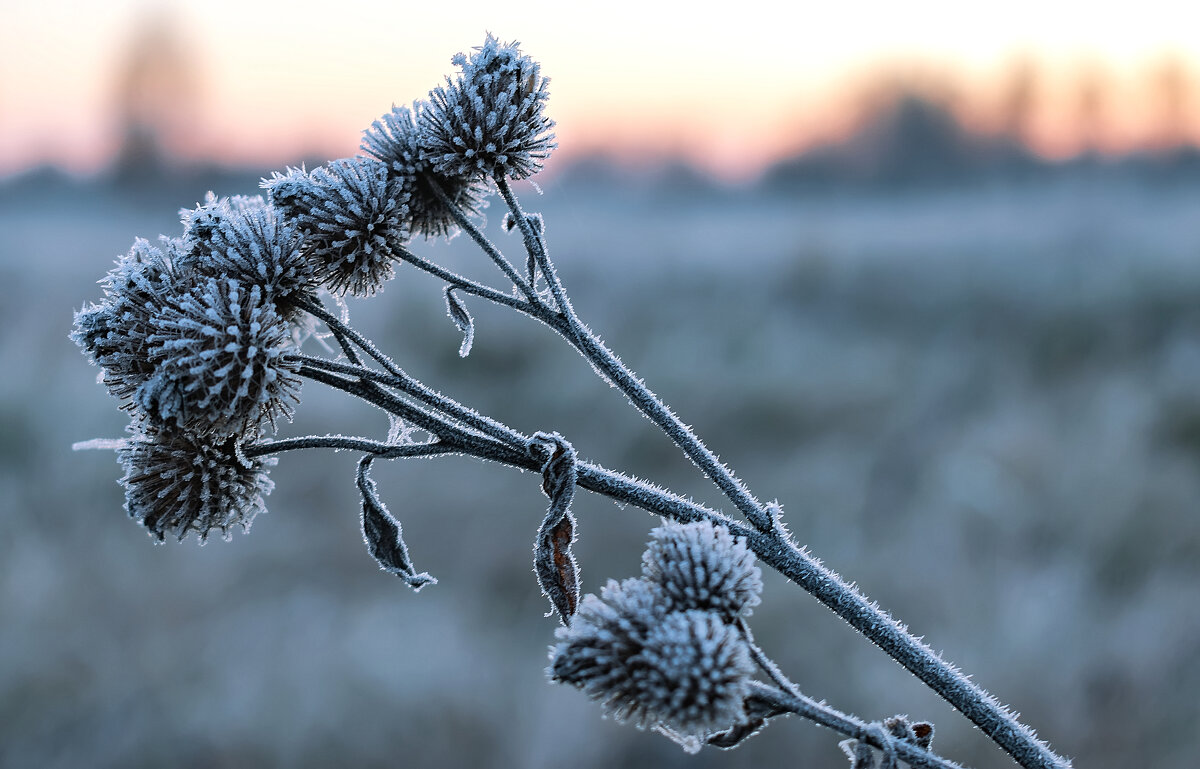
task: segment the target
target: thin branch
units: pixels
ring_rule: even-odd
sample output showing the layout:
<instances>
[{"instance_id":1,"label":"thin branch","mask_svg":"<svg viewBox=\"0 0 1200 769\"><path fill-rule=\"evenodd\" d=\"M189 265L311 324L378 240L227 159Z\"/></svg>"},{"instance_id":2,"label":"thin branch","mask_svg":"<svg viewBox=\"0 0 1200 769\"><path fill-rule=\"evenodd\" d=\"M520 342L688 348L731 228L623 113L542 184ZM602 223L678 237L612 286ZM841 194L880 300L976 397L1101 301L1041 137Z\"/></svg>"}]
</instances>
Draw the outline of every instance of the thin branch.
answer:
<instances>
[{"instance_id":1,"label":"thin branch","mask_svg":"<svg viewBox=\"0 0 1200 769\"><path fill-rule=\"evenodd\" d=\"M417 268L432 275L465 292L514 309L524 313L534 315L534 306L529 301L519 299L445 269L401 246L394 249L402 259Z\"/></svg>"},{"instance_id":2,"label":"thin branch","mask_svg":"<svg viewBox=\"0 0 1200 769\"><path fill-rule=\"evenodd\" d=\"M770 659L756 642L747 622L744 617L739 616L737 622L739 628L751 652L751 656L772 682L782 690L798 698L803 696L798 687L785 675L774 661Z\"/></svg>"},{"instance_id":3,"label":"thin branch","mask_svg":"<svg viewBox=\"0 0 1200 769\"><path fill-rule=\"evenodd\" d=\"M893 749L898 756L911 765L928 769L964 769L961 765L943 758L906 741L890 738L860 719L805 696L797 696L757 682L752 682L752 696L767 705L780 711L793 713L851 738L867 743L880 750Z\"/></svg>"},{"instance_id":4,"label":"thin branch","mask_svg":"<svg viewBox=\"0 0 1200 769\"><path fill-rule=\"evenodd\" d=\"M433 179L428 179L429 186L435 194L451 213L462 230L466 232L494 262L497 266L527 298L530 303L535 304L541 303L532 285L518 274L512 264L502 253L465 215Z\"/></svg>"},{"instance_id":5,"label":"thin branch","mask_svg":"<svg viewBox=\"0 0 1200 769\"><path fill-rule=\"evenodd\" d=\"M342 336L351 341L391 373L398 375L403 375L402 370L373 344L351 327L343 323L317 301L300 303L302 308L323 322L336 334ZM357 355L351 359L357 363Z\"/></svg>"},{"instance_id":6,"label":"thin branch","mask_svg":"<svg viewBox=\"0 0 1200 769\"><path fill-rule=\"evenodd\" d=\"M338 435L324 435L322 436L309 436L262 442L243 447L243 454L249 458L280 453L291 450L314 449L326 449L360 451L382 458L401 458L443 455L461 453L461 448L448 441L399 445L376 441L364 438Z\"/></svg>"},{"instance_id":7,"label":"thin branch","mask_svg":"<svg viewBox=\"0 0 1200 769\"><path fill-rule=\"evenodd\" d=\"M442 417L419 408L386 391L373 382L347 378L324 370L305 365L297 372L301 375L356 396L387 412L399 417L438 437L440 441L456 444L461 452L484 459L492 460L523 467L527 466L525 452L520 452L487 436L480 435L448 421Z\"/></svg>"},{"instance_id":8,"label":"thin branch","mask_svg":"<svg viewBox=\"0 0 1200 769\"><path fill-rule=\"evenodd\" d=\"M633 405L662 430L721 490L753 525L764 531L770 529L771 519L743 482L710 451L696 434L689 428L610 350L599 340L574 312L548 259L541 239L537 237L506 181L497 177L497 186L525 235L526 245L539 261L562 312L565 324L554 324L555 328L614 385L623 392Z\"/></svg>"},{"instance_id":9,"label":"thin branch","mask_svg":"<svg viewBox=\"0 0 1200 769\"><path fill-rule=\"evenodd\" d=\"M877 605L793 542L776 534L749 530L736 524L729 527L734 535L747 537L749 546L761 560L802 587L964 714L1026 769L1062 769L1071 763L1052 752L1030 729L1015 718L1007 708L950 664Z\"/></svg>"},{"instance_id":10,"label":"thin branch","mask_svg":"<svg viewBox=\"0 0 1200 769\"><path fill-rule=\"evenodd\" d=\"M427 404L461 422L465 425L512 447L524 447L528 441L528 437L507 426L433 390L392 364L392 374L382 374L362 366L352 366L316 357L301 354L291 356L307 365L335 373L358 377L399 390Z\"/></svg>"},{"instance_id":11,"label":"thin branch","mask_svg":"<svg viewBox=\"0 0 1200 769\"><path fill-rule=\"evenodd\" d=\"M550 290L560 311L572 321L572 326L576 327L580 325L564 289L549 258L545 245L544 238L535 232L527 217L521 208L506 179L503 174L497 173L494 180L511 213L522 232L525 246L529 255L537 264L545 277Z\"/></svg>"}]
</instances>

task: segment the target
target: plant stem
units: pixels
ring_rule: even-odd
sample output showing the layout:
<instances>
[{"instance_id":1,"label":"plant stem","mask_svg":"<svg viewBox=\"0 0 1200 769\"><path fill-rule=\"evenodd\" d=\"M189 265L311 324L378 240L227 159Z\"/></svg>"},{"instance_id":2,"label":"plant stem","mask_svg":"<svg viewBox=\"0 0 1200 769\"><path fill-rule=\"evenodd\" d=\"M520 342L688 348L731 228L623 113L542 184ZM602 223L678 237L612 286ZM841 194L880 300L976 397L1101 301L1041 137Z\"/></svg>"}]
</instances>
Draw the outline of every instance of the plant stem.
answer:
<instances>
[{"instance_id":1,"label":"plant stem","mask_svg":"<svg viewBox=\"0 0 1200 769\"><path fill-rule=\"evenodd\" d=\"M499 422L434 391L396 367L396 373L383 374L360 365L350 365L306 355L292 355L293 359L301 361L305 365L333 373L356 377L396 389L421 401L469 427L512 447L525 446L529 438Z\"/></svg>"},{"instance_id":2,"label":"plant stem","mask_svg":"<svg viewBox=\"0 0 1200 769\"><path fill-rule=\"evenodd\" d=\"M493 261L497 266L525 295L529 302L536 305L541 303L532 285L518 274L512 264L502 253L465 215L460 208L452 201L439 184L431 178L428 182L430 188L451 213L455 220Z\"/></svg>"},{"instance_id":3,"label":"plant stem","mask_svg":"<svg viewBox=\"0 0 1200 769\"><path fill-rule=\"evenodd\" d=\"M686 425L610 350L591 332L574 311L546 253L542 239L536 235L505 179L498 177L496 183L509 208L522 230L527 248L538 261L561 311L561 319L551 325L628 398L631 403L665 433L705 475L711 479L753 525L763 530L769 530L770 517L741 480L712 453L695 433Z\"/></svg>"},{"instance_id":4,"label":"plant stem","mask_svg":"<svg viewBox=\"0 0 1200 769\"><path fill-rule=\"evenodd\" d=\"M517 310L531 315L533 306L528 300L522 300L466 278L439 266L399 245L396 249L402 259L417 268L432 275L465 292Z\"/></svg>"},{"instance_id":5,"label":"plant stem","mask_svg":"<svg viewBox=\"0 0 1200 769\"><path fill-rule=\"evenodd\" d=\"M929 769L962 769L961 765L950 761L903 740L891 739L861 720L804 696L799 696L755 682L753 686L753 697L779 710L796 714L852 738L869 744L881 750L891 749L901 758L914 767L925 767Z\"/></svg>"},{"instance_id":6,"label":"plant stem","mask_svg":"<svg viewBox=\"0 0 1200 769\"><path fill-rule=\"evenodd\" d=\"M1062 769L1070 764L1053 753L995 699L975 685L871 601L789 540L773 522L767 531L747 527L694 502L595 464L583 462L577 466L577 483L584 488L637 507L684 522L707 519L729 528L733 536L744 537L759 559L802 587L962 712L1027 769ZM373 384L305 365L299 373L357 396L420 427L460 448L462 453L537 472L540 465L524 448L468 431L439 416L417 408Z\"/></svg>"},{"instance_id":7,"label":"plant stem","mask_svg":"<svg viewBox=\"0 0 1200 769\"><path fill-rule=\"evenodd\" d=\"M243 454L249 458L280 453L285 451L318 448L341 450L360 451L384 458L435 456L462 452L462 448L445 441L400 445L384 443L363 438L337 435L322 435L260 442L243 448Z\"/></svg>"},{"instance_id":8,"label":"plant stem","mask_svg":"<svg viewBox=\"0 0 1200 769\"><path fill-rule=\"evenodd\" d=\"M760 559L802 587L936 692L973 722L1026 769L1062 769L1070 763L1055 754L991 695L977 686L883 610L790 540L777 535L731 527L735 536L748 536L748 544Z\"/></svg>"}]
</instances>

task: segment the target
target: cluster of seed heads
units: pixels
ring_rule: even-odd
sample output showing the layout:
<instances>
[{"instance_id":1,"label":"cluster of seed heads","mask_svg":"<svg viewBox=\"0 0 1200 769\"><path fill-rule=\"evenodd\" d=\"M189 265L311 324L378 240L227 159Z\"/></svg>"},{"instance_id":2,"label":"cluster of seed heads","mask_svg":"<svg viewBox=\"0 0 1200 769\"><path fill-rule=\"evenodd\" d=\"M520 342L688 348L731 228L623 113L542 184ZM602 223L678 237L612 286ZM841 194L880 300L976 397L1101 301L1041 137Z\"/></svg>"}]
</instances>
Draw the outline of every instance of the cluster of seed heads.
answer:
<instances>
[{"instance_id":1,"label":"cluster of seed heads","mask_svg":"<svg viewBox=\"0 0 1200 769\"><path fill-rule=\"evenodd\" d=\"M313 321L304 310L319 292L373 296L393 277L409 238L453 236L462 221L479 215L490 184L501 175L520 180L539 169L554 147L551 122L542 112L548 93L537 66L513 44L502 44L490 35L474 55L454 57L461 75L412 108L394 108L363 134L363 156L337 160L312 170L292 169L262 181L266 196L208 197L193 209L181 211L182 235L153 244L140 238L101 283L105 297L77 312L72 337L102 371L101 380L131 416L130 434L121 450L127 511L158 539L197 532L202 540L214 529L227 533L264 509L262 497L271 490L266 461L247 459L240 448L275 430L281 419L290 419L299 393L299 344L310 334ZM473 138L459 142L457 131Z\"/></svg>"},{"instance_id":2,"label":"cluster of seed heads","mask_svg":"<svg viewBox=\"0 0 1200 769\"><path fill-rule=\"evenodd\" d=\"M534 549L537 578L567 626L558 629L547 672L553 680L582 690L612 718L660 731L693 752L705 744L732 748L779 714L795 713L853 737L841 744L855 769L891 769L901 757L929 767L950 765L927 755L934 727L899 716L868 726L803 695L752 641L746 620L760 601L762 577L749 546L717 522L722 518L640 481L576 462L574 449L557 433L537 433L530 439L415 382L345 322L324 310L322 295L370 297L380 293L403 261L447 281L445 296L450 317L465 335L459 354L468 354L474 324L457 291L507 305L543 321L559 332L675 441L720 486L767 542L758 552L782 573L804 585L803 574L825 574L808 590L973 719L1024 766L1067 766L986 694L790 541L770 505L764 510L689 430L610 353L574 314L544 250L542 218L522 213L507 184L539 172L556 146L546 108L549 81L519 47L488 35L483 45L451 59L459 73L410 106L393 107L362 133L361 154L313 168L289 168L262 181L263 195L217 197L180 212L181 235L137 241L100 282L104 297L76 312L71 337L101 370L100 380L130 417L127 439L115 442L128 514L158 540L249 528L273 488L270 452L316 447L363 450L357 473L364 541L379 565L416 589L435 580L413 567L399 524L383 503L368 472L374 459L461 452L522 467L548 445L552 449L543 467L543 489L551 501ZM638 578L610 582L579 600L578 570L570 546L577 534L570 506L576 483L645 507L703 519L690 524L667 522L652 532ZM331 435L261 442L292 416L304 375L377 405L395 420L386 442ZM466 228L518 289L511 297L417 256L407 249L412 238L450 238ZM501 192L510 211L500 225L509 232L519 224L529 258L525 280L475 227L491 191ZM301 354L320 320L345 353L346 362ZM428 443L407 438L417 428L434 436ZM534 293L539 271L549 291Z\"/></svg>"},{"instance_id":3,"label":"cluster of seed heads","mask_svg":"<svg viewBox=\"0 0 1200 769\"><path fill-rule=\"evenodd\" d=\"M606 713L618 720L659 729L691 751L699 748L704 737L746 722L744 705L753 672L752 657L739 623L760 600L761 572L744 543L732 537L727 530L706 521L688 524L666 523L652 532L652 540L643 558L643 577L608 583L599 595L587 594L569 625L557 632L559 643L551 649L550 678L575 686L600 702Z\"/></svg>"}]
</instances>

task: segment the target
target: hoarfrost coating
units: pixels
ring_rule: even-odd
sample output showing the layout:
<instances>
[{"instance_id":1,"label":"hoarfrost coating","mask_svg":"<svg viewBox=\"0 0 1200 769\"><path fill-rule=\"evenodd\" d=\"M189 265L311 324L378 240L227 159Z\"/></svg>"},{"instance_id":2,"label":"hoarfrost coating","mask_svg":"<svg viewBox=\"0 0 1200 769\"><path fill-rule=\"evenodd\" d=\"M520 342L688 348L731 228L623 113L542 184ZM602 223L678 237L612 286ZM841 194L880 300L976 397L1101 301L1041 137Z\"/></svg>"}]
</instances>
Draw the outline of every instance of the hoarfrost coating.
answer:
<instances>
[{"instance_id":1,"label":"hoarfrost coating","mask_svg":"<svg viewBox=\"0 0 1200 769\"><path fill-rule=\"evenodd\" d=\"M518 49L489 35L476 53L454 57L461 73L411 108L394 108L364 133L363 147L370 157L339 159L310 172L292 169L262 182L268 196L216 197L181 213L182 236L136 244L102 283L105 297L76 314L73 338L103 371L105 383L130 416L130 437L117 444L128 513L158 539L249 526L272 486L265 472L282 452L320 448L361 452L357 476L364 543L379 565L417 590L434 579L415 570L399 521L386 509L368 472L376 459L467 455L539 474L551 505L534 537L535 574L564 622L550 669L553 679L582 688L616 718L656 729L692 750L706 744L734 748L779 715L798 715L911 764L947 768L955 765L914 742L804 695L755 642L746 619L761 599L761 562L802 587L959 709L1026 769L1069 766L997 701L793 540L775 504L766 505L579 317L549 255L544 219L523 209L509 182L537 172L555 147L544 107L549 95L539 65ZM553 431L521 432L418 381L351 324L341 294L375 295L400 262L443 281L448 312L463 334L462 354L469 352L476 327L467 302L486 301L518 311L552 329L672 441L721 492L739 519L642 480L582 460L567 438ZM578 602L574 514L569 510L577 486L674 520L654 531L640 578L615 582ZM390 430L385 440L337 434L272 439L281 417L289 417L302 378L351 396L430 436L423 444L395 439L410 432ZM501 275L499 286L463 276L407 248L411 235L447 236L465 231ZM507 210L501 227L520 231L526 259L519 269L480 228L484 195L497 191ZM329 332L320 355L302 349L318 322Z\"/></svg>"}]
</instances>

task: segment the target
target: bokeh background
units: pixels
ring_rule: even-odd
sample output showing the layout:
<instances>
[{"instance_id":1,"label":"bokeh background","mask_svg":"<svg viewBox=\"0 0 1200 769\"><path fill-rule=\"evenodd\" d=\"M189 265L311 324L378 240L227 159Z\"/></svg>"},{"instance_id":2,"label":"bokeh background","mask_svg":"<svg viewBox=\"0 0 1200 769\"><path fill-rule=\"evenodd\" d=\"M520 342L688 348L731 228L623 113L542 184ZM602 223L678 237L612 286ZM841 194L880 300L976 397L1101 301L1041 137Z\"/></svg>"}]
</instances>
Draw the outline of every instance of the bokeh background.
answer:
<instances>
[{"instance_id":1,"label":"bokeh background","mask_svg":"<svg viewBox=\"0 0 1200 769\"><path fill-rule=\"evenodd\" d=\"M610 722L578 692L547 684L543 672L555 625L531 575L530 545L545 506L535 478L461 459L399 462L375 471L385 500L402 521L416 563L441 581L418 595L376 568L362 546L350 454L284 455L266 516L229 542L154 545L124 514L113 456L69 449L74 441L122 435L123 418L68 335L73 311L100 294L95 283L136 237L179 232L178 209L217 194L253 194L270 170L354 154L361 131L393 104L423 97L486 32L521 41L551 77L560 148L523 201L545 214L552 251L579 311L765 499L779 498L798 537L1011 706L1080 767L1191 767L1200 751L1200 518L1200 68L1191 39L1200 11L1154 0L1109 16L1095 3L875 3L819 8L748 0L723 13L628 2L558 3L85 3L6 4L0 42L0 757L3 767L260 767L279 766L762 767L843 765L836 736L800 721L778 722L736 751L687 756L665 739ZM700 475L546 330L477 304L475 351L463 360L437 284L404 269L376 300L351 304L352 319L419 378L525 431L559 429L588 457L720 504ZM764 645L806 692L872 720L899 712L936 722L939 752L976 768L1011 765L958 715L806 595L773 576L752 624ZM587 495L577 500L585 590L634 574L652 517ZM291 433L384 434L386 419L310 384ZM416 244L420 252L463 270L480 270L481 256L462 239Z\"/></svg>"}]
</instances>

